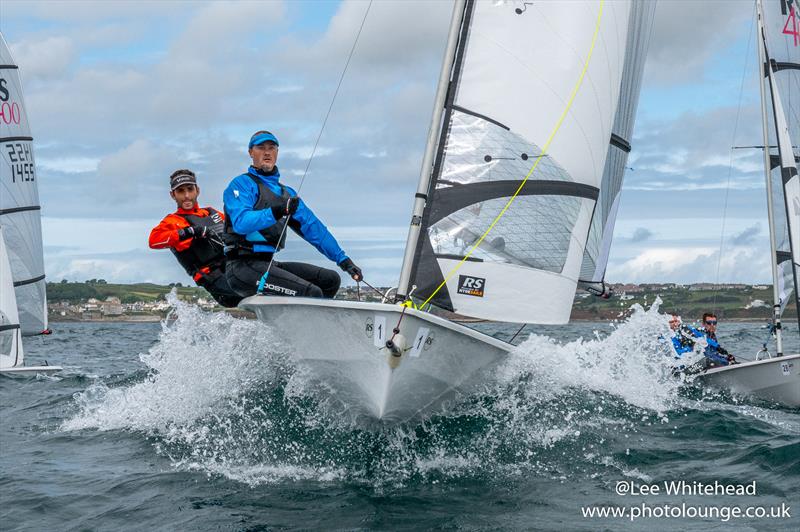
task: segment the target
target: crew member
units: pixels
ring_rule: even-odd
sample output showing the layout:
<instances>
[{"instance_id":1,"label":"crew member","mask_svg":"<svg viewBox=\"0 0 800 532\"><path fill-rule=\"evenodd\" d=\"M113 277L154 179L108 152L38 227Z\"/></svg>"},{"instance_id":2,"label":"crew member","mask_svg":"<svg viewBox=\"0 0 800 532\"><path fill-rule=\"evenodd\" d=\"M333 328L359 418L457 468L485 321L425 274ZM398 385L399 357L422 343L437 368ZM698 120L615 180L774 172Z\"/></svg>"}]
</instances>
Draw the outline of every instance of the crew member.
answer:
<instances>
[{"instance_id":1,"label":"crew member","mask_svg":"<svg viewBox=\"0 0 800 532\"><path fill-rule=\"evenodd\" d=\"M333 298L337 292L341 282L339 274L332 270L297 262L280 262L273 260L274 254L284 247L287 226L303 238L357 281L363 279L362 271L343 251L333 236L294 190L280 183L280 174L277 164L279 145L278 139L269 131L257 131L250 139L247 150L253 162L246 172L234 178L223 194L225 213L225 251L227 259L226 275L231 288L242 297L260 293L274 295L325 298Z\"/></svg>"},{"instance_id":2,"label":"crew member","mask_svg":"<svg viewBox=\"0 0 800 532\"><path fill-rule=\"evenodd\" d=\"M707 312L702 315L702 327L700 328L681 326L682 337L697 344L703 348L703 354L706 360L706 367L726 366L730 364L736 364L737 362L734 356L721 346L716 336L716 329L718 321L715 314Z\"/></svg>"},{"instance_id":3,"label":"crew member","mask_svg":"<svg viewBox=\"0 0 800 532\"><path fill-rule=\"evenodd\" d=\"M194 173L187 169L179 169L170 176L170 195L177 204L177 211L168 215L150 232L149 245L152 249L169 248L182 266L198 285L206 289L219 304L225 307L235 307L242 298L229 287L225 274L224 246L222 240L224 215L211 207L200 208L197 200L200 190Z\"/></svg>"},{"instance_id":4,"label":"crew member","mask_svg":"<svg viewBox=\"0 0 800 532\"><path fill-rule=\"evenodd\" d=\"M690 330L682 324L680 316L672 315L669 322L669 326L672 331L671 343L675 353L675 358L678 359L682 358L684 354L689 353L694 351L694 335L690 334L686 334Z\"/></svg>"}]
</instances>

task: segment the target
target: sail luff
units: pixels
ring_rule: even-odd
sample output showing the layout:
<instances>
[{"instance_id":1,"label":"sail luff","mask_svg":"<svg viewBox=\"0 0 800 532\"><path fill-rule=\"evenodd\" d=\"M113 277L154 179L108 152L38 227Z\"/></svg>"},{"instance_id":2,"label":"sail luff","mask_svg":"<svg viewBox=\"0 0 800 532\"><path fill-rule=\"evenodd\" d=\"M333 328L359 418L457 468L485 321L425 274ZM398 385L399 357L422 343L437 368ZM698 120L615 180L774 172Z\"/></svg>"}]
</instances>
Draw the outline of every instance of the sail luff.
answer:
<instances>
[{"instance_id":1,"label":"sail luff","mask_svg":"<svg viewBox=\"0 0 800 532\"><path fill-rule=\"evenodd\" d=\"M470 26L475 5L475 0L466 0L453 59L452 76L448 84L443 110L444 114L439 137L436 144L435 156L432 169L425 192L426 199L425 206L420 221L420 230L428 226L431 213L429 203L433 198L437 180L440 176L446 149L446 141L452 125L453 104L458 88ZM418 239L414 248L413 257L418 257L423 251L425 244L425 239ZM415 278L418 272L419 260L412 260L410 271L410 279Z\"/></svg>"},{"instance_id":2,"label":"sail luff","mask_svg":"<svg viewBox=\"0 0 800 532\"><path fill-rule=\"evenodd\" d=\"M761 0L757 0L757 37L756 41L760 68L758 77L759 82L762 123L762 131L764 148L763 152L767 195L768 220L770 243L770 261L773 283L773 320L776 327L776 349L779 356L783 353L781 328L779 326L781 317L780 306L780 296L778 284L777 249L777 242L774 213L771 172L771 163L769 149L769 129L767 117L767 104L765 83L767 83L765 72L768 68L766 48L766 37L763 22L763 8Z\"/></svg>"},{"instance_id":3,"label":"sail luff","mask_svg":"<svg viewBox=\"0 0 800 532\"><path fill-rule=\"evenodd\" d=\"M420 177L413 207L412 214L396 296L396 300L401 301L405 300L409 292L409 283L411 278L414 261L414 257L419 238L422 218L432 178L432 167L436 150L441 134L445 104L453 72L456 49L464 18L466 0L456 0L454 4L449 33L436 93L426 147L421 166Z\"/></svg>"}]
</instances>

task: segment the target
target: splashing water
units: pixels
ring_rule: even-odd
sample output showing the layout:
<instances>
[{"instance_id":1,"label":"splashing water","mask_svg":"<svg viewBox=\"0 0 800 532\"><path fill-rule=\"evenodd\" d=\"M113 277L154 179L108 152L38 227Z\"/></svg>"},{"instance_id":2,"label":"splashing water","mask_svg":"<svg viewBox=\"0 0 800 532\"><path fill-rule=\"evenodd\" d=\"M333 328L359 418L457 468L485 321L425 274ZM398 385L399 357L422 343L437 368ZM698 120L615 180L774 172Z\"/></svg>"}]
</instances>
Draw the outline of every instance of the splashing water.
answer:
<instances>
[{"instance_id":1,"label":"splashing water","mask_svg":"<svg viewBox=\"0 0 800 532\"><path fill-rule=\"evenodd\" d=\"M676 407L679 382L669 377L670 359L658 337L667 333L667 317L658 313L658 301L647 311L639 307L608 334L561 344L545 336L532 336L515 350L480 392L461 399L451 411L415 425L369 430L344 423L324 391L315 388L271 330L262 323L232 318L224 313L208 313L171 297L176 321L163 323L158 343L139 358L149 369L143 381L111 388L99 382L75 397L79 411L62 429L127 430L153 436L157 451L168 457L177 468L219 475L252 485L307 478L322 482L345 479L379 488L468 477L493 479L535 473L557 478L573 475L593 476L609 469L636 476L637 471L625 471L611 456L641 424L667 423L667 411Z\"/></svg>"}]
</instances>

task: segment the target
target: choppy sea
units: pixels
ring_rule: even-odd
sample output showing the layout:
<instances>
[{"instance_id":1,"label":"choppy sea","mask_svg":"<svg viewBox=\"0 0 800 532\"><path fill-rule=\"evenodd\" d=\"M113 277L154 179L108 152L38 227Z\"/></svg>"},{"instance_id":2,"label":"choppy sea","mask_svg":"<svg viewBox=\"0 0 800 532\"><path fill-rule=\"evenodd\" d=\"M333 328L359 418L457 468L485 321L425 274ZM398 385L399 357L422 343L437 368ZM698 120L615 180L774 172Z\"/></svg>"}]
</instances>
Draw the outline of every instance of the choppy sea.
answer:
<instances>
[{"instance_id":1,"label":"choppy sea","mask_svg":"<svg viewBox=\"0 0 800 532\"><path fill-rule=\"evenodd\" d=\"M527 328L514 355L492 375L485 389L464 399L451 411L422 422L376 430L352 425L340 418L331 403L304 384L303 376L268 326L180 304L171 322L159 324L53 323L53 336L26 339L26 361L64 365L65 371L56 377L0 378L0 529L7 530L788 530L800 530L800 411L704 389L672 379L658 336L666 331L667 318L656 308L638 309L616 322ZM766 334L758 323L721 323L720 342L736 355L751 358ZM483 331L506 340L515 328L483 324ZM589 516L590 508L623 508L622 516ZM800 349L795 323L786 351ZM682 494L665 494L668 486L684 486ZM715 490L697 494L701 484Z\"/></svg>"}]
</instances>

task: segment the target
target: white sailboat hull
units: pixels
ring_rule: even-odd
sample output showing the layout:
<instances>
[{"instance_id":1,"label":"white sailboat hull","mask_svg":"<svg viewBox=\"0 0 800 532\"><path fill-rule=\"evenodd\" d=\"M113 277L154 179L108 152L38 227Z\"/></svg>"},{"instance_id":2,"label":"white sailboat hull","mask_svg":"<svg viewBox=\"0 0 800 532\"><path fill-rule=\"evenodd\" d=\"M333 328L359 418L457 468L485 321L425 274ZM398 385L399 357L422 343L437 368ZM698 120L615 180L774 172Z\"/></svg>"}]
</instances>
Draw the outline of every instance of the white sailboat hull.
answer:
<instances>
[{"instance_id":1,"label":"white sailboat hull","mask_svg":"<svg viewBox=\"0 0 800 532\"><path fill-rule=\"evenodd\" d=\"M395 305L334 300L265 296L253 296L241 301L240 307L255 312L259 320L270 325L292 349L292 355L301 366L307 368L312 379L329 390L331 398L340 403L347 414L359 422L372 421L395 423L426 416L444 410L457 395L475 390L488 378L493 367L508 354L513 346L468 328L420 311ZM394 356L386 346L386 341L392 339L395 326L401 331L394 337L394 343L402 352L401 356Z\"/></svg>"},{"instance_id":2,"label":"white sailboat hull","mask_svg":"<svg viewBox=\"0 0 800 532\"><path fill-rule=\"evenodd\" d=\"M734 365L709 369L699 374L699 378L706 384L721 389L726 389L738 394L774 401L792 407L800 407L800 354L795 354L775 358L745 362Z\"/></svg>"},{"instance_id":3,"label":"white sailboat hull","mask_svg":"<svg viewBox=\"0 0 800 532\"><path fill-rule=\"evenodd\" d=\"M62 371L64 369L59 366L52 366L49 365L45 366L19 366L0 369L0 375L27 377L32 377L40 374L51 375Z\"/></svg>"}]
</instances>

